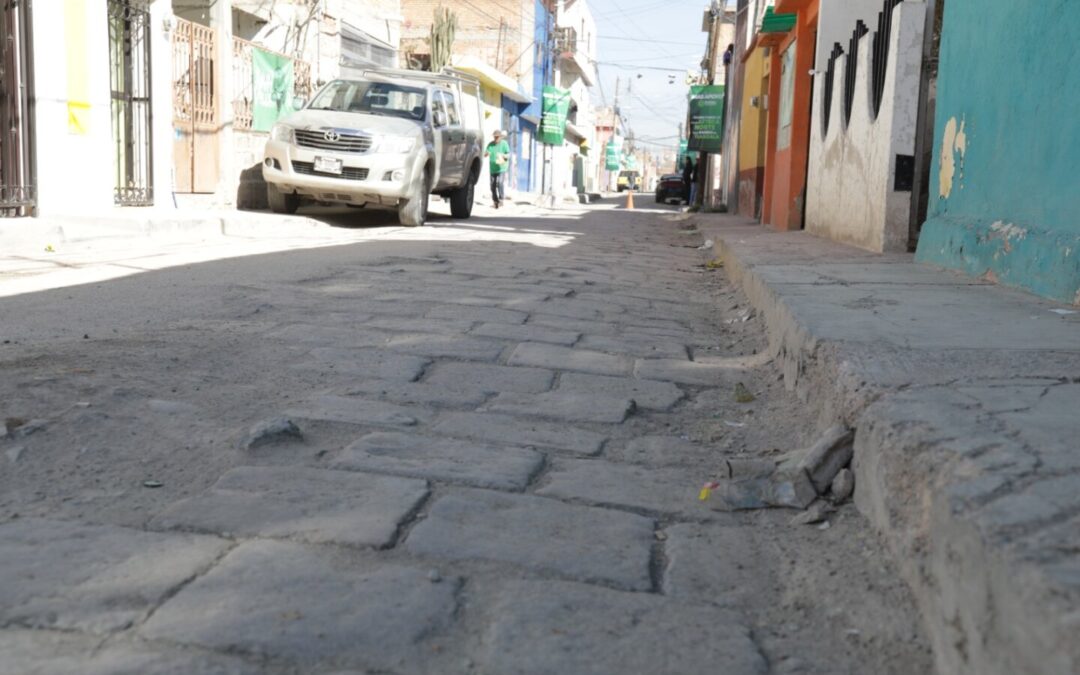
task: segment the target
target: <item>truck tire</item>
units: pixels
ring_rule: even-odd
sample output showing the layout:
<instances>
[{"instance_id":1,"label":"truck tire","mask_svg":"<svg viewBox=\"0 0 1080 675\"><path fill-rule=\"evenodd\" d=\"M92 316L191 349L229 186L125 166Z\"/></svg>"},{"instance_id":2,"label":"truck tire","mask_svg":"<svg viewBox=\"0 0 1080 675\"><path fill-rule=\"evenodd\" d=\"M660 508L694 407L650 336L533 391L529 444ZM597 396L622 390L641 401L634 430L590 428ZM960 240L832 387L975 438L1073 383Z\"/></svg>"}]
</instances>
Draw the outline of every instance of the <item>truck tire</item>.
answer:
<instances>
[{"instance_id":1,"label":"truck tire","mask_svg":"<svg viewBox=\"0 0 1080 675\"><path fill-rule=\"evenodd\" d=\"M300 199L298 195L284 193L272 183L267 183L267 196L269 207L273 213L282 214L295 214L298 208Z\"/></svg>"},{"instance_id":2,"label":"truck tire","mask_svg":"<svg viewBox=\"0 0 1080 675\"><path fill-rule=\"evenodd\" d=\"M423 226L427 220L431 181L430 169L425 169L421 185L417 187L418 191L401 203L398 209L398 219L401 225L412 227Z\"/></svg>"},{"instance_id":3,"label":"truck tire","mask_svg":"<svg viewBox=\"0 0 1080 675\"><path fill-rule=\"evenodd\" d=\"M474 203L475 187L478 177L478 173L476 169L470 171L465 185L453 191L450 195L451 214L453 218L462 219L470 218Z\"/></svg>"}]
</instances>

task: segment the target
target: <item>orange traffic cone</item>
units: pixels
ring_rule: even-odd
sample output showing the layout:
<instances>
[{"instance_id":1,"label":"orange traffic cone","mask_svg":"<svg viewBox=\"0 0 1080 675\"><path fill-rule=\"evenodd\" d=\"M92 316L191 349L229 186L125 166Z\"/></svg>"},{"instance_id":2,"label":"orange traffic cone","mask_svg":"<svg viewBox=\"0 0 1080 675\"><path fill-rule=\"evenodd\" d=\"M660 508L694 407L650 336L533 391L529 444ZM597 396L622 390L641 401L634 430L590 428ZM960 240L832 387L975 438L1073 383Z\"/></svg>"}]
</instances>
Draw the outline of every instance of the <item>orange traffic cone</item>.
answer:
<instances>
[{"instance_id":1,"label":"orange traffic cone","mask_svg":"<svg viewBox=\"0 0 1080 675\"><path fill-rule=\"evenodd\" d=\"M627 199L625 207L628 210L634 210L633 197L633 190L628 188L627 193Z\"/></svg>"}]
</instances>

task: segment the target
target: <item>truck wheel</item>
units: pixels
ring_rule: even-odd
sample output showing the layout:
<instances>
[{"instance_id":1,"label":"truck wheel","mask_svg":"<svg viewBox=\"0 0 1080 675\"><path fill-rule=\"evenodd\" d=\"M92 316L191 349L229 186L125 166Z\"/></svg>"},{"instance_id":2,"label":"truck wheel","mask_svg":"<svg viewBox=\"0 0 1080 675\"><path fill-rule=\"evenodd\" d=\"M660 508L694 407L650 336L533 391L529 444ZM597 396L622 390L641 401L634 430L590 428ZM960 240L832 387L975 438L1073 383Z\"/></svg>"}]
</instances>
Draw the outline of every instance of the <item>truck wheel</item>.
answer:
<instances>
[{"instance_id":1,"label":"truck wheel","mask_svg":"<svg viewBox=\"0 0 1080 675\"><path fill-rule=\"evenodd\" d=\"M428 207L431 182L430 170L425 170L422 184L418 187L418 191L401 203L398 209L398 218L401 225L412 227L424 225L428 214Z\"/></svg>"},{"instance_id":2,"label":"truck wheel","mask_svg":"<svg viewBox=\"0 0 1080 675\"><path fill-rule=\"evenodd\" d=\"M267 196L269 206L272 212L280 214L295 214L298 208L300 199L298 195L284 193L272 183L267 183Z\"/></svg>"},{"instance_id":3,"label":"truck wheel","mask_svg":"<svg viewBox=\"0 0 1080 675\"><path fill-rule=\"evenodd\" d=\"M477 170L471 170L465 185L453 191L450 195L451 214L453 218L462 219L470 218L474 203L475 185L478 179Z\"/></svg>"}]
</instances>

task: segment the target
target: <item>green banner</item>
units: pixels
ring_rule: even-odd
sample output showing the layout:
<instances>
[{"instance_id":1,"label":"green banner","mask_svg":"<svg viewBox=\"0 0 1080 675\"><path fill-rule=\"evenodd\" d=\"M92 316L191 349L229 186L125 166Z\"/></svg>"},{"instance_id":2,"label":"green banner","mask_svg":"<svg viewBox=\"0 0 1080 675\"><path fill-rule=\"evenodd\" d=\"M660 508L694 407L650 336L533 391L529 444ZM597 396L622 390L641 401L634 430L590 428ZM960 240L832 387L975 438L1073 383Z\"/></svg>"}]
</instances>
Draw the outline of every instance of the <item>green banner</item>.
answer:
<instances>
[{"instance_id":1,"label":"green banner","mask_svg":"<svg viewBox=\"0 0 1080 675\"><path fill-rule=\"evenodd\" d=\"M545 144L552 145L561 145L564 141L565 132L570 102L570 91L552 86L545 86L543 90L542 105L542 117L539 132L540 141Z\"/></svg>"},{"instance_id":2,"label":"green banner","mask_svg":"<svg viewBox=\"0 0 1080 675\"><path fill-rule=\"evenodd\" d=\"M609 141L606 146L605 153L605 168L609 171L616 171L620 169L620 153L618 147L614 141Z\"/></svg>"},{"instance_id":3,"label":"green banner","mask_svg":"<svg viewBox=\"0 0 1080 675\"><path fill-rule=\"evenodd\" d=\"M253 96L253 131L269 131L278 118L293 112L294 82L293 61L287 57L255 48L252 52Z\"/></svg>"},{"instance_id":4,"label":"green banner","mask_svg":"<svg viewBox=\"0 0 1080 675\"><path fill-rule=\"evenodd\" d=\"M725 87L721 85L691 86L689 108L690 124L689 149L717 153L722 150L725 95Z\"/></svg>"}]
</instances>

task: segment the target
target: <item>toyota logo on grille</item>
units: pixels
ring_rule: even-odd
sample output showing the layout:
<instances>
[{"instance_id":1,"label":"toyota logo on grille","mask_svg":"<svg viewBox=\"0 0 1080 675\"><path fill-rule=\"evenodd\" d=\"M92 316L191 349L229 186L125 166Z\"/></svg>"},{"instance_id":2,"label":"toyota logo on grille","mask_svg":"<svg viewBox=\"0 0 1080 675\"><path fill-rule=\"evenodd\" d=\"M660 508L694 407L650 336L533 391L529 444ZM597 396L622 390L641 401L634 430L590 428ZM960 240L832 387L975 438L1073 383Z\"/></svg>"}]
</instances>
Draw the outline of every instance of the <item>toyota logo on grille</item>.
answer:
<instances>
[{"instance_id":1,"label":"toyota logo on grille","mask_svg":"<svg viewBox=\"0 0 1080 675\"><path fill-rule=\"evenodd\" d=\"M336 142L340 139L340 135L334 130L329 130L324 133L324 139L329 142Z\"/></svg>"}]
</instances>

